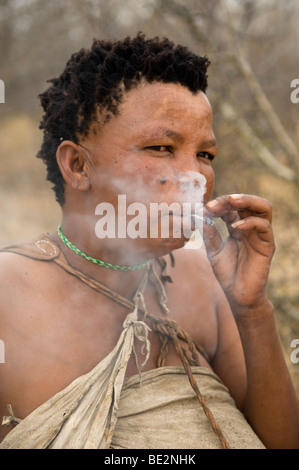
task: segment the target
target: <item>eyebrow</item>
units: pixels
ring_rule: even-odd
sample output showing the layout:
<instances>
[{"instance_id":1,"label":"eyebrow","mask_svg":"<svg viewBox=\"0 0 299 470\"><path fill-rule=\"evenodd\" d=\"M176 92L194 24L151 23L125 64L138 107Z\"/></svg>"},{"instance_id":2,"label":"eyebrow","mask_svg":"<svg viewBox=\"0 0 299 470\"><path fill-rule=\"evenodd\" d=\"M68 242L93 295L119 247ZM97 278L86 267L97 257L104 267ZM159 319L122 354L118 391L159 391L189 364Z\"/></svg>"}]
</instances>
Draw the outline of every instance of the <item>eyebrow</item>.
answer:
<instances>
[{"instance_id":1,"label":"eyebrow","mask_svg":"<svg viewBox=\"0 0 299 470\"><path fill-rule=\"evenodd\" d=\"M148 137L150 139L157 139L165 137L173 138L179 141L183 141L183 136L179 133L178 132L167 128L163 129L159 128L151 133L150 132L145 136Z\"/></svg>"},{"instance_id":2,"label":"eyebrow","mask_svg":"<svg viewBox=\"0 0 299 470\"><path fill-rule=\"evenodd\" d=\"M165 128L167 129L161 129L161 128L152 133L146 136L150 139L159 139L165 137L173 138L174 139L180 142L184 142L184 137L178 132L171 129ZM218 149L218 144L216 138L207 140L201 142L201 146L208 149L208 148L217 147Z\"/></svg>"},{"instance_id":3,"label":"eyebrow","mask_svg":"<svg viewBox=\"0 0 299 470\"><path fill-rule=\"evenodd\" d=\"M203 141L201 144L203 147L209 149L207 148L217 147L218 149L218 143L216 139L209 139L211 140Z\"/></svg>"}]
</instances>

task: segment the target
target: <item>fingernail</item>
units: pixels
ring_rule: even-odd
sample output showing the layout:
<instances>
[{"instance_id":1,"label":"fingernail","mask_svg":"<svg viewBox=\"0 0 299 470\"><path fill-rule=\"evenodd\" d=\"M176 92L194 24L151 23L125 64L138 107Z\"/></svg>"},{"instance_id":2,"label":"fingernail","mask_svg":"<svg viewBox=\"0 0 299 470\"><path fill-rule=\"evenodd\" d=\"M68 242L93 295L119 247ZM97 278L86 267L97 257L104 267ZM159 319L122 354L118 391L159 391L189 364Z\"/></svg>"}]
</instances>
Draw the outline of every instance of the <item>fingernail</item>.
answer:
<instances>
[{"instance_id":1,"label":"fingernail","mask_svg":"<svg viewBox=\"0 0 299 470\"><path fill-rule=\"evenodd\" d=\"M206 205L206 207L211 208L215 207L216 205L217 207L218 202L215 200L211 200L213 201L209 201Z\"/></svg>"},{"instance_id":2,"label":"fingernail","mask_svg":"<svg viewBox=\"0 0 299 470\"><path fill-rule=\"evenodd\" d=\"M240 220L231 224L231 227L235 228L239 227L245 223L245 220Z\"/></svg>"},{"instance_id":3,"label":"fingernail","mask_svg":"<svg viewBox=\"0 0 299 470\"><path fill-rule=\"evenodd\" d=\"M231 194L229 197L235 200L240 199L243 197L243 194Z\"/></svg>"}]
</instances>

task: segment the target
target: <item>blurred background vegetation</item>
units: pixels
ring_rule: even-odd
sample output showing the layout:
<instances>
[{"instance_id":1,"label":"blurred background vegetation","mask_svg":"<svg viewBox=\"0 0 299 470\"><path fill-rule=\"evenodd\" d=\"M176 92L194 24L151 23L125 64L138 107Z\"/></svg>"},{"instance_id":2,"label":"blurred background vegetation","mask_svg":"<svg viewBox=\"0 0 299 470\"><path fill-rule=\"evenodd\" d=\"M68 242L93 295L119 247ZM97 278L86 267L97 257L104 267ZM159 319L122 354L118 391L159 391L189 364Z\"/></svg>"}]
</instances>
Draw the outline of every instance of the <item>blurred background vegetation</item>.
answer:
<instances>
[{"instance_id":1,"label":"blurred background vegetation","mask_svg":"<svg viewBox=\"0 0 299 470\"><path fill-rule=\"evenodd\" d=\"M35 157L41 142L41 132L38 128L42 111L37 97L48 86L46 80L60 74L69 56L82 47L90 47L93 38L121 38L142 31L149 36L165 37L188 46L195 52L210 57L208 96L214 109L214 130L220 146L220 153L214 165L216 176L215 195L240 192L254 193L271 200L274 210L274 226L277 248L272 267L269 288L271 298L275 306L277 322L284 351L299 396L299 364L291 362L291 341L299 336L299 251L298 228L299 181L298 162L299 132L299 105L291 102L291 81L299 77L299 2L294 0L155 0L47 0L0 0L0 78L5 82L5 103L0 106L0 245L29 240L46 231L50 231L60 222L60 212L42 163Z\"/></svg>"}]
</instances>

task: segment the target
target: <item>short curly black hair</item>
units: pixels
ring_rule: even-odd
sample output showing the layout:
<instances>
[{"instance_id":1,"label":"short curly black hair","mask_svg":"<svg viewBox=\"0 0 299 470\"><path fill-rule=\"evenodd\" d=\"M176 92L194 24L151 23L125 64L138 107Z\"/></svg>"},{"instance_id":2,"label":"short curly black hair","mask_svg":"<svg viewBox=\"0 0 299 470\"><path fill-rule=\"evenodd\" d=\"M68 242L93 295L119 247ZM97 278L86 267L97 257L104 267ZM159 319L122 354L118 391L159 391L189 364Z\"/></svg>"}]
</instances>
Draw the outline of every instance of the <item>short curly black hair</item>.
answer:
<instances>
[{"instance_id":1,"label":"short curly black hair","mask_svg":"<svg viewBox=\"0 0 299 470\"><path fill-rule=\"evenodd\" d=\"M207 69L210 63L209 59L205 56L201 57L191 52L187 47L175 44L166 38L161 39L157 38L147 39L142 33L138 33L134 38L127 37L119 41L94 40L90 49L82 49L70 57L62 74L58 77L47 81L53 84L43 93L39 95L44 113L40 125L43 130L43 142L37 157L42 159L45 163L47 168L47 179L54 184L53 188L59 205L64 206L64 181L56 160L56 151L62 140L70 140L78 144L78 138L87 136L98 111L106 113L105 119L108 120L111 115L117 115L118 107L123 95L123 90L128 91L138 84L142 79L150 82L176 83L187 87L193 94L200 90L206 93L207 83Z\"/></svg>"}]
</instances>

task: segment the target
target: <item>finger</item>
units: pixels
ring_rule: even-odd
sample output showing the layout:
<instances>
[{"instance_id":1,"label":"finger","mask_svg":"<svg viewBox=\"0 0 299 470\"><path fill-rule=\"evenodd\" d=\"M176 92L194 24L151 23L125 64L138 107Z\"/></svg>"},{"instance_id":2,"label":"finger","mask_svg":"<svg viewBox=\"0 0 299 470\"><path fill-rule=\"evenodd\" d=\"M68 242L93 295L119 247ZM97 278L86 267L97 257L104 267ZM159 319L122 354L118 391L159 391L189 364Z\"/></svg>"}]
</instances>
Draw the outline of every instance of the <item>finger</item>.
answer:
<instances>
[{"instance_id":1,"label":"finger","mask_svg":"<svg viewBox=\"0 0 299 470\"><path fill-rule=\"evenodd\" d=\"M229 218L233 219L232 211L236 211L241 219L253 215L272 221L272 207L269 201L254 195L240 194L231 194L227 195L221 196L207 203L206 208L209 212L215 216L220 216L224 218Z\"/></svg>"},{"instance_id":2,"label":"finger","mask_svg":"<svg viewBox=\"0 0 299 470\"><path fill-rule=\"evenodd\" d=\"M271 224L269 220L254 216L251 216L244 219L241 219L231 224L231 228L230 232L231 236L235 238L239 238L247 232L251 231L255 231L259 238L265 242L274 243L273 233Z\"/></svg>"},{"instance_id":3,"label":"finger","mask_svg":"<svg viewBox=\"0 0 299 470\"><path fill-rule=\"evenodd\" d=\"M229 201L232 206L237 210L241 218L245 218L249 215L253 215L257 217L267 219L270 223L272 220L272 207L271 203L267 200L263 198L254 195L236 194L232 195L229 195Z\"/></svg>"}]
</instances>

